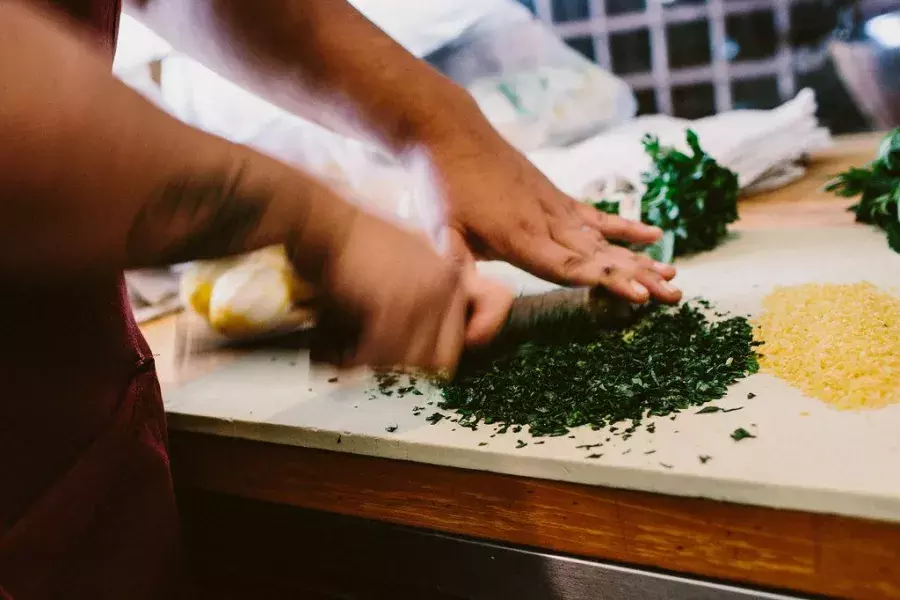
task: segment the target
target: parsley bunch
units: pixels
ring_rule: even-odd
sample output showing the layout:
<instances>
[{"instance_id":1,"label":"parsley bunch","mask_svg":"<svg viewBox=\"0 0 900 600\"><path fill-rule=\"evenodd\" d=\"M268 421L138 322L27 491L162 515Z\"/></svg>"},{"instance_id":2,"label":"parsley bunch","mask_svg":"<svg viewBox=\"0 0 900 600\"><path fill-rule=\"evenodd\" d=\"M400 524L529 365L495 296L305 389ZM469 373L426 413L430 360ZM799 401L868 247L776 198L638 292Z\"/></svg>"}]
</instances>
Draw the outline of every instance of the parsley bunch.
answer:
<instances>
[{"instance_id":1,"label":"parsley bunch","mask_svg":"<svg viewBox=\"0 0 900 600\"><path fill-rule=\"evenodd\" d=\"M737 221L738 178L735 173L719 164L701 148L696 133L689 129L685 137L693 155L685 154L671 147L662 147L657 137L644 136L643 145L653 162L649 171L643 174L642 181L647 187L642 199L642 221L675 233L674 256L714 249L727 234L727 225Z\"/></svg>"},{"instance_id":2,"label":"parsley bunch","mask_svg":"<svg viewBox=\"0 0 900 600\"><path fill-rule=\"evenodd\" d=\"M675 233L674 257L714 249L727 234L727 225L737 221L738 178L735 173L720 165L700 147L696 133L688 129L686 136L692 155L685 154L671 147L660 146L658 138L648 135L643 138L644 148L653 161L650 169L641 176L646 188L641 200L641 221ZM618 215L618 203L606 200L592 203L597 210Z\"/></svg>"},{"instance_id":3,"label":"parsley bunch","mask_svg":"<svg viewBox=\"0 0 900 600\"><path fill-rule=\"evenodd\" d=\"M900 127L884 139L879 149L877 158L863 167L854 167L838 175L826 186L825 190L847 198L859 196L859 201L848 209L854 213L858 222L874 225L886 232L889 246L896 252L900 252Z\"/></svg>"}]
</instances>

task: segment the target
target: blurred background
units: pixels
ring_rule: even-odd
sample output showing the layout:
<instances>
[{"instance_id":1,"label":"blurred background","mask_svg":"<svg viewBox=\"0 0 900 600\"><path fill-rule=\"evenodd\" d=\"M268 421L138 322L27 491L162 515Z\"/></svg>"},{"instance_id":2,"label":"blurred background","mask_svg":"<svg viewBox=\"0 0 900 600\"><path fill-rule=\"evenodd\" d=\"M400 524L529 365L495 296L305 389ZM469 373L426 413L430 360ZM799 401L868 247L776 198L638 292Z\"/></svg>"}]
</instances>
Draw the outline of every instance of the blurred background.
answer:
<instances>
[{"instance_id":1,"label":"blurred background","mask_svg":"<svg viewBox=\"0 0 900 600\"><path fill-rule=\"evenodd\" d=\"M640 113L663 113L693 119L736 108L771 109L794 96L797 91L807 86L817 92L820 121L835 133L859 131L871 127L852 98L835 65L829 49L829 40L847 6L818 0L580 0L520 0L542 21L549 24L571 47L626 80L635 91Z\"/></svg>"},{"instance_id":2,"label":"blurred background","mask_svg":"<svg viewBox=\"0 0 900 600\"><path fill-rule=\"evenodd\" d=\"M803 176L810 154L830 145L832 135L887 129L900 125L900 0L430 0L413 4L406 0L350 0L351 4L413 54L425 60L469 91L493 126L565 192L584 200L608 196L623 181L638 197L648 159L639 140L649 132L668 145L683 146L687 127L697 131L705 151L736 173L744 196L783 186ZM413 227L428 228L429 194L423 192L424 179L381 148L327 131L262 100L175 51L125 14L122 21L114 71L118 77L182 121L313 172L369 208L397 217ZM176 286L169 274L147 273L129 278L134 298L155 313L158 306L177 307Z\"/></svg>"}]
</instances>

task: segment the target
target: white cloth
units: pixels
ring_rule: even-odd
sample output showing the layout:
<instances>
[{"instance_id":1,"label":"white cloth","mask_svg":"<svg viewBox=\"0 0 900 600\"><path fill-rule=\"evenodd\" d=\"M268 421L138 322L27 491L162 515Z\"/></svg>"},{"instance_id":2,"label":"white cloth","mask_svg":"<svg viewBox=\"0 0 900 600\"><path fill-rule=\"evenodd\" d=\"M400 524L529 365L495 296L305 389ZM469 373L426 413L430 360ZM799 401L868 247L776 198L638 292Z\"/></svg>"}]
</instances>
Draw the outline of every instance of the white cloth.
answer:
<instances>
[{"instance_id":1,"label":"white cloth","mask_svg":"<svg viewBox=\"0 0 900 600\"><path fill-rule=\"evenodd\" d=\"M640 141L646 133L658 136L662 144L674 146L686 152L685 130L691 128L697 133L701 147L719 162L737 173L741 189L746 191L765 189L775 181L780 187L806 174L797 161L809 153L828 146L831 140L829 131L819 125L815 115L817 106L813 91L805 88L793 99L773 110L743 110L731 111L694 121L689 121L662 115L641 117L568 148L541 149L528 154L531 161L565 192L578 198L583 197L586 189L597 180L618 177L629 181L641 191L640 175L650 167L650 161Z\"/></svg>"}]
</instances>

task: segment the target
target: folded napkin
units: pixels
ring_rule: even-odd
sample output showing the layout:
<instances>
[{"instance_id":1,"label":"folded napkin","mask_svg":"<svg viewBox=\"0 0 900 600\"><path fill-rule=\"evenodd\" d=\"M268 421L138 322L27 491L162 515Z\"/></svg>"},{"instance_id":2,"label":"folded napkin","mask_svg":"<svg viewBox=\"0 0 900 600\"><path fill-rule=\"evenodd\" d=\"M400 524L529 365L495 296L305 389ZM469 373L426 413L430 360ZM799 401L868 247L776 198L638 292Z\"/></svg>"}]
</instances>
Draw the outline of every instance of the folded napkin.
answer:
<instances>
[{"instance_id":1,"label":"folded napkin","mask_svg":"<svg viewBox=\"0 0 900 600\"><path fill-rule=\"evenodd\" d=\"M644 151L641 141L645 133L657 136L662 144L688 151L684 132L689 128L695 131L704 150L719 162L737 173L740 187L745 194L786 185L806 174L801 161L810 153L830 145L830 132L820 125L815 115L817 106L813 90L804 89L793 99L773 110L736 110L693 121L658 115L641 117L571 147L538 150L528 154L529 159L563 191L577 198L584 198L599 181L615 180L630 183L638 192L642 191L641 174L649 168L650 160Z\"/></svg>"}]
</instances>

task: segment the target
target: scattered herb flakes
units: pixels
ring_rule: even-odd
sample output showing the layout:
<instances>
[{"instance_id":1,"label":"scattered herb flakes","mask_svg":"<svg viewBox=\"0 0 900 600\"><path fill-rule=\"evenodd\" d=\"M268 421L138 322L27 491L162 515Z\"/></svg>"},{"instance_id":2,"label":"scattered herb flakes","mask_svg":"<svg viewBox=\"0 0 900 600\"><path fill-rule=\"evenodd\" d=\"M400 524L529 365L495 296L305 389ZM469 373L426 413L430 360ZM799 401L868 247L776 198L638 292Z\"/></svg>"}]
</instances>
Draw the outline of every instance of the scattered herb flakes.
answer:
<instances>
[{"instance_id":1,"label":"scattered herb flakes","mask_svg":"<svg viewBox=\"0 0 900 600\"><path fill-rule=\"evenodd\" d=\"M434 425L441 421L446 416L438 412L435 412L425 419L433 425Z\"/></svg>"},{"instance_id":2,"label":"scattered herb flakes","mask_svg":"<svg viewBox=\"0 0 900 600\"><path fill-rule=\"evenodd\" d=\"M600 447L602 446L601 442L596 444L587 444L576 446L576 449L584 449L589 450L593 448Z\"/></svg>"},{"instance_id":3,"label":"scattered herb flakes","mask_svg":"<svg viewBox=\"0 0 900 600\"><path fill-rule=\"evenodd\" d=\"M656 427L655 423L649 423L645 428L648 433L655 433L655 429Z\"/></svg>"},{"instance_id":4,"label":"scattered herb flakes","mask_svg":"<svg viewBox=\"0 0 900 600\"><path fill-rule=\"evenodd\" d=\"M590 454L585 457L588 459L598 459L602 457L604 455L602 454Z\"/></svg>"},{"instance_id":5,"label":"scattered herb flakes","mask_svg":"<svg viewBox=\"0 0 900 600\"><path fill-rule=\"evenodd\" d=\"M522 427L518 425L512 428L513 433L517 433L521 432L522 428Z\"/></svg>"},{"instance_id":6,"label":"scattered herb flakes","mask_svg":"<svg viewBox=\"0 0 900 600\"><path fill-rule=\"evenodd\" d=\"M742 406L740 407L736 407L728 409L722 409L723 414L724 413L728 413L738 411L743 409L744 407Z\"/></svg>"},{"instance_id":7,"label":"scattered herb flakes","mask_svg":"<svg viewBox=\"0 0 900 600\"><path fill-rule=\"evenodd\" d=\"M489 444L486 442L482 442L478 443L478 446L486 446Z\"/></svg>"},{"instance_id":8,"label":"scattered herb flakes","mask_svg":"<svg viewBox=\"0 0 900 600\"><path fill-rule=\"evenodd\" d=\"M626 455L630 453L633 450L629 448L622 452L622 455Z\"/></svg>"},{"instance_id":9,"label":"scattered herb flakes","mask_svg":"<svg viewBox=\"0 0 900 600\"><path fill-rule=\"evenodd\" d=\"M534 445L541 445L545 444L545 441L541 440L533 442Z\"/></svg>"},{"instance_id":10,"label":"scattered herb flakes","mask_svg":"<svg viewBox=\"0 0 900 600\"><path fill-rule=\"evenodd\" d=\"M571 314L564 325L554 322L554 326L530 330L529 339L484 360L469 359L460 365L456 379L441 386L442 399L437 406L462 414L461 425L473 425L486 420L508 426L529 425L532 436L559 435L581 426L608 427L611 434L621 434L620 420L636 425L646 416L661 416L724 397L728 386L758 369L751 326L745 317L737 317L711 322L695 304L688 303L673 309L656 306L648 307L637 324L626 331L604 328L591 321L590 315ZM646 365L652 362L655 378L646 376ZM735 358L727 367L720 357L724 354Z\"/></svg>"},{"instance_id":11,"label":"scattered herb flakes","mask_svg":"<svg viewBox=\"0 0 900 600\"><path fill-rule=\"evenodd\" d=\"M667 469L672 469L673 467L673 465L661 462L659 462L659 465Z\"/></svg>"},{"instance_id":12,"label":"scattered herb flakes","mask_svg":"<svg viewBox=\"0 0 900 600\"><path fill-rule=\"evenodd\" d=\"M643 453L646 455L650 455L656 453L656 450L650 450Z\"/></svg>"},{"instance_id":13,"label":"scattered herb flakes","mask_svg":"<svg viewBox=\"0 0 900 600\"><path fill-rule=\"evenodd\" d=\"M332 377L327 380L329 384L330 383L336 383L339 381L338 377Z\"/></svg>"},{"instance_id":14,"label":"scattered herb flakes","mask_svg":"<svg viewBox=\"0 0 900 600\"><path fill-rule=\"evenodd\" d=\"M397 431L398 427L397 425L393 425L385 427L385 431L389 432L387 433L392 433L396 431Z\"/></svg>"},{"instance_id":15,"label":"scattered herb flakes","mask_svg":"<svg viewBox=\"0 0 900 600\"><path fill-rule=\"evenodd\" d=\"M519 441L518 439L515 447L518 449L522 448L528 445L528 444L520 439Z\"/></svg>"},{"instance_id":16,"label":"scattered herb flakes","mask_svg":"<svg viewBox=\"0 0 900 600\"><path fill-rule=\"evenodd\" d=\"M736 428L731 434L731 438L736 441L740 441L747 438L754 438L757 436L753 434L743 428Z\"/></svg>"},{"instance_id":17,"label":"scattered herb flakes","mask_svg":"<svg viewBox=\"0 0 900 600\"><path fill-rule=\"evenodd\" d=\"M702 464L706 464L712 457L708 455L701 455L697 458L699 458L699 460Z\"/></svg>"},{"instance_id":18,"label":"scattered herb flakes","mask_svg":"<svg viewBox=\"0 0 900 600\"><path fill-rule=\"evenodd\" d=\"M754 399L756 396L756 394L752 392L749 392L747 395L747 399Z\"/></svg>"},{"instance_id":19,"label":"scattered herb flakes","mask_svg":"<svg viewBox=\"0 0 900 600\"><path fill-rule=\"evenodd\" d=\"M708 414L720 412L724 410L717 406L710 405L702 408L694 414Z\"/></svg>"}]
</instances>

